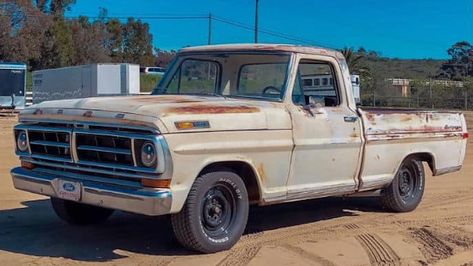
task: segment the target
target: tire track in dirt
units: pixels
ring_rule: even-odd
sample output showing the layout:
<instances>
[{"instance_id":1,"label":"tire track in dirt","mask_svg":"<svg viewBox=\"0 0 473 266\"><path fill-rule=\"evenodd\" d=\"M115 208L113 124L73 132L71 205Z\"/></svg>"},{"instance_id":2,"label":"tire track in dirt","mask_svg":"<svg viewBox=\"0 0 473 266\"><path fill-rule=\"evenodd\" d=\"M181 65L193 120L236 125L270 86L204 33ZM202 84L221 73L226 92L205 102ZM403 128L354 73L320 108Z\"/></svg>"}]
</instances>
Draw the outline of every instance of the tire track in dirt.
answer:
<instances>
[{"instance_id":1,"label":"tire track in dirt","mask_svg":"<svg viewBox=\"0 0 473 266\"><path fill-rule=\"evenodd\" d=\"M401 226L425 225L449 224L451 223L460 224L473 224L473 215L465 215L463 216L443 217L428 219L422 219L406 220L394 221L393 223L397 224Z\"/></svg>"},{"instance_id":2,"label":"tire track in dirt","mask_svg":"<svg viewBox=\"0 0 473 266\"><path fill-rule=\"evenodd\" d=\"M413 239L419 244L419 247L424 256L430 264L447 258L453 255L454 253L452 248L437 237L427 228L423 227L424 228L410 228L410 234Z\"/></svg>"},{"instance_id":3,"label":"tire track in dirt","mask_svg":"<svg viewBox=\"0 0 473 266\"><path fill-rule=\"evenodd\" d=\"M308 235L317 235L317 238L324 238L322 237L336 234L338 235L343 232L353 231L345 226L348 224L329 225L320 227L311 223L310 225L303 225L302 228L285 228L277 230L279 232L270 232L262 234L259 232L254 235L247 235L243 238L237 244L223 260L218 264L219 266L234 265L245 265L251 261L261 248L261 247L269 244L272 245L279 245L284 247L288 246L288 242L297 242L298 237L299 238L306 240Z\"/></svg>"},{"instance_id":4,"label":"tire track in dirt","mask_svg":"<svg viewBox=\"0 0 473 266\"><path fill-rule=\"evenodd\" d=\"M464 230L458 227L450 225L448 226L445 225L438 228L432 229L431 232L437 237L443 240L453 244L463 250L465 250L473 248L473 233Z\"/></svg>"},{"instance_id":5,"label":"tire track in dirt","mask_svg":"<svg viewBox=\"0 0 473 266\"><path fill-rule=\"evenodd\" d=\"M458 191L452 192L448 194L443 194L430 198L424 199L424 200L428 201L420 205L421 209L427 209L431 208L438 207L455 204L456 203L464 203L465 200L473 200L473 195L470 190L460 190Z\"/></svg>"},{"instance_id":6,"label":"tire track in dirt","mask_svg":"<svg viewBox=\"0 0 473 266\"><path fill-rule=\"evenodd\" d=\"M390 246L383 240L375 234L366 233L355 236L355 238L361 245L366 252L372 265L393 265L397 264L400 260L400 258Z\"/></svg>"},{"instance_id":7,"label":"tire track in dirt","mask_svg":"<svg viewBox=\"0 0 473 266\"><path fill-rule=\"evenodd\" d=\"M312 253L310 253L299 247L287 244L285 244L281 246L290 251L295 253L300 256L309 260L315 263L325 266L334 266L337 264L335 264L329 260Z\"/></svg>"},{"instance_id":8,"label":"tire track in dirt","mask_svg":"<svg viewBox=\"0 0 473 266\"><path fill-rule=\"evenodd\" d=\"M261 246L246 246L246 247L238 249L234 249L223 259L216 265L221 266L232 266L247 265L258 253L261 248Z\"/></svg>"}]
</instances>

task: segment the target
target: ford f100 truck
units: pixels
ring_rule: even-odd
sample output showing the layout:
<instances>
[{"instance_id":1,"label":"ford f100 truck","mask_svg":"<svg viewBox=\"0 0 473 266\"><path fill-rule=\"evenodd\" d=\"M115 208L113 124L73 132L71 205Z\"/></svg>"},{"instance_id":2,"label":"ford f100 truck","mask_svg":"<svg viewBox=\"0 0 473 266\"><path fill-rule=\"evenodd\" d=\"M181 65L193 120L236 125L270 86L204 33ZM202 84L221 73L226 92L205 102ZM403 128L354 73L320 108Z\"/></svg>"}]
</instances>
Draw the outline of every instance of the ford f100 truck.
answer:
<instances>
[{"instance_id":1,"label":"ford f100 truck","mask_svg":"<svg viewBox=\"0 0 473 266\"><path fill-rule=\"evenodd\" d=\"M151 96L92 98L43 102L21 112L18 125L14 129L16 151L22 165L11 170L14 186L19 189L51 197L52 207L59 217L72 224L86 225L104 221L116 210L148 215L169 215L176 238L185 247L205 253L215 252L231 248L244 233L250 204L265 205L331 196L343 196L361 193L377 194L381 203L390 211L405 212L414 210L421 201L425 185L424 162L435 176L460 170L463 163L468 135L464 116L458 112L357 108L353 96L349 70L342 53L322 48L285 45L242 44L194 47L181 49ZM307 86L305 77L316 77L324 86Z\"/></svg>"}]
</instances>

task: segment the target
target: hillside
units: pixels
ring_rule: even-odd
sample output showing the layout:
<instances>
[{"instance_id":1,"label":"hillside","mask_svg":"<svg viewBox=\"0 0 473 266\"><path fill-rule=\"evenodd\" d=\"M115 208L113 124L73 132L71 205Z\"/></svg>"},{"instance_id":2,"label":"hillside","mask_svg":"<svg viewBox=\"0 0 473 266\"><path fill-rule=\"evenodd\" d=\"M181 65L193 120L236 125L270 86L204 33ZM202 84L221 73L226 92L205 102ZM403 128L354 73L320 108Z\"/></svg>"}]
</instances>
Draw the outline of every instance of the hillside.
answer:
<instances>
[{"instance_id":1,"label":"hillside","mask_svg":"<svg viewBox=\"0 0 473 266\"><path fill-rule=\"evenodd\" d=\"M383 80L386 78L397 78L420 79L424 79L428 78L437 74L443 62L442 60L422 59L396 59L377 57L368 57L364 59L363 64L369 68L375 79L379 80Z\"/></svg>"}]
</instances>

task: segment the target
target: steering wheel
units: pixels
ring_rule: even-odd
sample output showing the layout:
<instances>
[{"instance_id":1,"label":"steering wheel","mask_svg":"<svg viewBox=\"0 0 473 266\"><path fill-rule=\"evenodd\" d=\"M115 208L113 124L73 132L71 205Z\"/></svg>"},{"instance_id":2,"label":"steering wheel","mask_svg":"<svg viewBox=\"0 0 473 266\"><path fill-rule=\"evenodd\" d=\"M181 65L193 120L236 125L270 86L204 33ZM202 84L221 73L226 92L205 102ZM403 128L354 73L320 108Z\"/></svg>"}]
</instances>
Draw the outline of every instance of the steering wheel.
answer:
<instances>
[{"instance_id":1,"label":"steering wheel","mask_svg":"<svg viewBox=\"0 0 473 266\"><path fill-rule=\"evenodd\" d=\"M273 95L277 94L279 95L281 94L281 90L273 86L268 86L264 88L262 92L263 95L268 94Z\"/></svg>"}]
</instances>

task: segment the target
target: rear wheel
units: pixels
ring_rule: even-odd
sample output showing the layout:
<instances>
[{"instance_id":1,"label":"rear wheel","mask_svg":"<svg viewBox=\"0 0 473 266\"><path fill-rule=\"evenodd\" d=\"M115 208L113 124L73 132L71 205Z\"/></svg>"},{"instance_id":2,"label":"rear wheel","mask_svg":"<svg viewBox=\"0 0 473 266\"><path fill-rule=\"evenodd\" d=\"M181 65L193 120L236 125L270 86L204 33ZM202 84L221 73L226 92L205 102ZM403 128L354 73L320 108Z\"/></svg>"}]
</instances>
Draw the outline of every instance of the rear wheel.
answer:
<instances>
[{"instance_id":1,"label":"rear wheel","mask_svg":"<svg viewBox=\"0 0 473 266\"><path fill-rule=\"evenodd\" d=\"M425 180L424 168L423 167L422 162L414 158L407 158L401 165L392 183L382 193L381 200L384 207L391 211L398 212L408 212L414 210L420 203L424 192Z\"/></svg>"},{"instance_id":2,"label":"rear wheel","mask_svg":"<svg viewBox=\"0 0 473 266\"><path fill-rule=\"evenodd\" d=\"M113 214L114 210L99 207L66 200L61 199L57 198L51 198L51 203L54 210L58 217L70 224L79 225L90 225L97 224L101 223L105 221Z\"/></svg>"},{"instance_id":3,"label":"rear wheel","mask_svg":"<svg viewBox=\"0 0 473 266\"><path fill-rule=\"evenodd\" d=\"M229 249L237 242L243 233L247 223L249 206L247 191L244 183L238 175L232 172L225 170L221 170L205 174L197 178L193 185L183 208L180 212L171 216L171 220L174 232L177 239L182 245L190 249L205 253L211 253Z\"/></svg>"}]
</instances>

